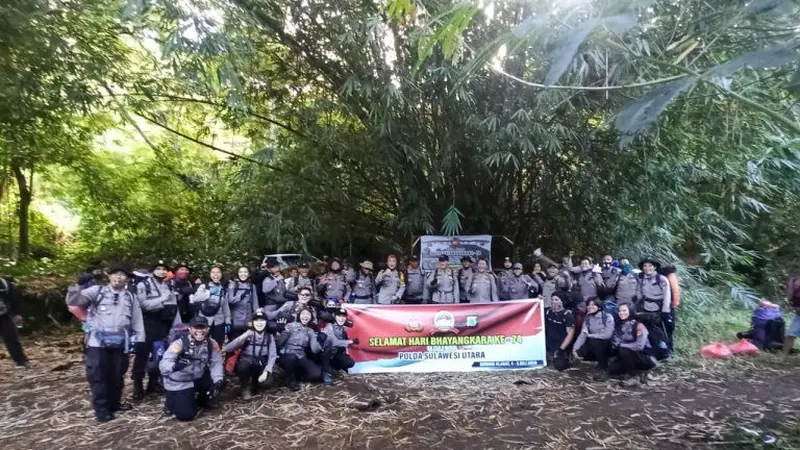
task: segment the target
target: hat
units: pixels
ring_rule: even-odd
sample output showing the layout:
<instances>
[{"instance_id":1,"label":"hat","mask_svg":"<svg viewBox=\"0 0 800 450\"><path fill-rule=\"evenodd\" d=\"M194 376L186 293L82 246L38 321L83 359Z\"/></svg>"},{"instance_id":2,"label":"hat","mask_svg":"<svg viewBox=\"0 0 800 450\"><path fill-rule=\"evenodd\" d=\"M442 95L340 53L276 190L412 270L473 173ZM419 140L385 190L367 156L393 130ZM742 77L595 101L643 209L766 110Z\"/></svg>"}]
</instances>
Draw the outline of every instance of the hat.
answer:
<instances>
[{"instance_id":1,"label":"hat","mask_svg":"<svg viewBox=\"0 0 800 450\"><path fill-rule=\"evenodd\" d=\"M191 267L185 262L179 262L179 263L175 265L175 270L177 270L181 268L185 268L189 271L191 271Z\"/></svg>"},{"instance_id":2,"label":"hat","mask_svg":"<svg viewBox=\"0 0 800 450\"><path fill-rule=\"evenodd\" d=\"M162 267L166 269L166 270L170 270L170 268L168 264L163 260L159 259L151 266L151 270L155 270L158 267Z\"/></svg>"},{"instance_id":3,"label":"hat","mask_svg":"<svg viewBox=\"0 0 800 450\"><path fill-rule=\"evenodd\" d=\"M309 268L309 264L304 262L298 265L298 268L302 268L307 269Z\"/></svg>"},{"instance_id":4,"label":"hat","mask_svg":"<svg viewBox=\"0 0 800 450\"><path fill-rule=\"evenodd\" d=\"M259 319L267 320L267 316L263 308L259 308L252 314L251 319L252 321Z\"/></svg>"},{"instance_id":5,"label":"hat","mask_svg":"<svg viewBox=\"0 0 800 450\"><path fill-rule=\"evenodd\" d=\"M520 263L514 263L512 267L512 269L523 269L523 265Z\"/></svg>"},{"instance_id":6,"label":"hat","mask_svg":"<svg viewBox=\"0 0 800 450\"><path fill-rule=\"evenodd\" d=\"M190 327L205 327L207 328L209 326L208 321L205 317L201 316L198 315L192 319L190 323Z\"/></svg>"},{"instance_id":7,"label":"hat","mask_svg":"<svg viewBox=\"0 0 800 450\"><path fill-rule=\"evenodd\" d=\"M133 272L129 265L120 262L116 262L111 264L107 272L109 274L117 273L118 272L122 272L129 277L133 277Z\"/></svg>"},{"instance_id":8,"label":"hat","mask_svg":"<svg viewBox=\"0 0 800 450\"><path fill-rule=\"evenodd\" d=\"M645 263L649 263L653 265L657 271L661 267L661 263L658 261L654 259L650 258L645 258L639 262L638 266L640 270L643 270L643 267Z\"/></svg>"},{"instance_id":9,"label":"hat","mask_svg":"<svg viewBox=\"0 0 800 450\"><path fill-rule=\"evenodd\" d=\"M344 308L340 308L333 312L334 316L347 316L347 310Z\"/></svg>"},{"instance_id":10,"label":"hat","mask_svg":"<svg viewBox=\"0 0 800 450\"><path fill-rule=\"evenodd\" d=\"M360 263L360 267L370 270L374 270L374 267L372 262L370 261L364 261Z\"/></svg>"},{"instance_id":11,"label":"hat","mask_svg":"<svg viewBox=\"0 0 800 450\"><path fill-rule=\"evenodd\" d=\"M470 256L464 255L466 256L462 256L460 260L462 262L466 261L473 262L472 258Z\"/></svg>"},{"instance_id":12,"label":"hat","mask_svg":"<svg viewBox=\"0 0 800 450\"><path fill-rule=\"evenodd\" d=\"M506 257L505 256L504 261L511 261L511 257Z\"/></svg>"},{"instance_id":13,"label":"hat","mask_svg":"<svg viewBox=\"0 0 800 450\"><path fill-rule=\"evenodd\" d=\"M415 255L410 255L408 258L409 261L418 261L418 257Z\"/></svg>"},{"instance_id":14,"label":"hat","mask_svg":"<svg viewBox=\"0 0 800 450\"><path fill-rule=\"evenodd\" d=\"M438 261L443 262L449 262L449 256L444 254L438 256Z\"/></svg>"}]
</instances>

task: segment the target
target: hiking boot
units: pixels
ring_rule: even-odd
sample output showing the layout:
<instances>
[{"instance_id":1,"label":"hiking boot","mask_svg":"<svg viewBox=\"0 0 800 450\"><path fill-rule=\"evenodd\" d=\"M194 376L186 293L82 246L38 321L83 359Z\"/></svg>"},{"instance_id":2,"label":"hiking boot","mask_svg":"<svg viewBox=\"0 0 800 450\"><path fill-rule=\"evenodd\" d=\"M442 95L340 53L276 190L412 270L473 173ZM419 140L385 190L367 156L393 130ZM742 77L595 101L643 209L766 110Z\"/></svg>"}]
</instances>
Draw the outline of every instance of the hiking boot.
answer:
<instances>
[{"instance_id":1,"label":"hiking boot","mask_svg":"<svg viewBox=\"0 0 800 450\"><path fill-rule=\"evenodd\" d=\"M297 392L301 390L300 385L299 383L295 381L291 381L288 386L289 390L293 392Z\"/></svg>"},{"instance_id":2,"label":"hiking boot","mask_svg":"<svg viewBox=\"0 0 800 450\"><path fill-rule=\"evenodd\" d=\"M331 375L327 373L323 373L322 376L322 381L324 385L328 386L333 384L333 381Z\"/></svg>"},{"instance_id":3,"label":"hiking boot","mask_svg":"<svg viewBox=\"0 0 800 450\"><path fill-rule=\"evenodd\" d=\"M133 409L133 407L130 402L124 401L119 404L119 405L114 412L122 412L129 411Z\"/></svg>"},{"instance_id":4,"label":"hiking boot","mask_svg":"<svg viewBox=\"0 0 800 450\"><path fill-rule=\"evenodd\" d=\"M154 377L151 376L148 380L148 381L145 392L147 394L149 394L157 392L158 386L158 380Z\"/></svg>"},{"instance_id":5,"label":"hiking boot","mask_svg":"<svg viewBox=\"0 0 800 450\"><path fill-rule=\"evenodd\" d=\"M648 384L648 379L647 372L643 372L638 375L638 379L640 384Z\"/></svg>"},{"instance_id":6,"label":"hiking boot","mask_svg":"<svg viewBox=\"0 0 800 450\"><path fill-rule=\"evenodd\" d=\"M15 365L15 369L22 370L28 370L29 368L29 362L25 361L24 363L18 364Z\"/></svg>"},{"instance_id":7,"label":"hiking boot","mask_svg":"<svg viewBox=\"0 0 800 450\"><path fill-rule=\"evenodd\" d=\"M140 401L144 399L145 393L142 379L133 379L133 387L132 400L136 401Z\"/></svg>"},{"instance_id":8,"label":"hiking boot","mask_svg":"<svg viewBox=\"0 0 800 450\"><path fill-rule=\"evenodd\" d=\"M592 379L595 381L600 382L604 382L608 380L609 376L608 372L604 370L599 370L593 375Z\"/></svg>"},{"instance_id":9,"label":"hiking boot","mask_svg":"<svg viewBox=\"0 0 800 450\"><path fill-rule=\"evenodd\" d=\"M250 386L246 386L242 388L241 396L242 400L247 401L251 400L253 396L252 393Z\"/></svg>"},{"instance_id":10,"label":"hiking boot","mask_svg":"<svg viewBox=\"0 0 800 450\"><path fill-rule=\"evenodd\" d=\"M103 423L108 422L115 419L115 417L112 413L109 413L105 414L97 415L96 418L97 422Z\"/></svg>"}]
</instances>

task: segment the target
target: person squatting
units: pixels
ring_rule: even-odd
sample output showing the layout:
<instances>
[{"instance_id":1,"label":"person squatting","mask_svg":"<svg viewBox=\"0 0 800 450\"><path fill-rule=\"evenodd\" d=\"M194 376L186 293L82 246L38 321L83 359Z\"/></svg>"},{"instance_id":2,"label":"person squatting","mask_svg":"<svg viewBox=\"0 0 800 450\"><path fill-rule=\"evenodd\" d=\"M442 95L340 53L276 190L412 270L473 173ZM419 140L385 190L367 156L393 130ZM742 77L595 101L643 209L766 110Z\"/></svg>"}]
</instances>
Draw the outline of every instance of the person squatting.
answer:
<instances>
[{"instance_id":1,"label":"person squatting","mask_svg":"<svg viewBox=\"0 0 800 450\"><path fill-rule=\"evenodd\" d=\"M274 368L279 367L290 390L299 391L301 382L332 384L334 376L347 372L354 364L347 348L360 345L357 339L349 339L347 329L353 325L343 304L436 304L481 303L534 298L543 298L548 359L557 370L565 370L575 358L597 362L596 380L606 380L610 374L638 380L671 350L674 312L679 300L677 283L658 273L659 262L648 259L639 264L640 271L634 271L628 259L605 256L601 266L584 257L575 268L571 254L558 265L536 250L537 261L531 274L523 274L523 265L506 257L501 272L494 274L485 259L461 258L461 268L452 269L447 255L440 255L435 270L424 272L415 256L408 257L403 268L394 254L387 257L384 269L376 273L372 261L361 261L357 270L346 261L332 257L316 275L306 263L283 271L274 263L263 263L254 273L243 265L227 280L220 266L213 266L205 277L195 276L185 262L172 267L158 260L146 271L134 271L125 264L112 264L106 271L109 283L103 283L94 270L82 275L66 294L67 305L83 310L86 372L96 419L105 423L133 406L121 398L130 356L133 352L133 402L153 394L166 392L164 412L182 421L194 420L200 409L216 409L226 372L238 380L242 400L250 400L259 390L275 385Z\"/></svg>"}]
</instances>

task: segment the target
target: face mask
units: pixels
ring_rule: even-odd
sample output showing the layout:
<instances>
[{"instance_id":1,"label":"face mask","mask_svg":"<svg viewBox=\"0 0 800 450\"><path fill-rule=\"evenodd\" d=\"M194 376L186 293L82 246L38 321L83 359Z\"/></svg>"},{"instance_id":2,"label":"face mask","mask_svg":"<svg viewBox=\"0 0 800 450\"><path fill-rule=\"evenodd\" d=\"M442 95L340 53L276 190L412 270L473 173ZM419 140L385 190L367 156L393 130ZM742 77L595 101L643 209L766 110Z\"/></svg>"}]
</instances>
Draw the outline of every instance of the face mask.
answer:
<instances>
[{"instance_id":1,"label":"face mask","mask_svg":"<svg viewBox=\"0 0 800 450\"><path fill-rule=\"evenodd\" d=\"M624 264L622 267L622 272L623 274L627 274L631 272L632 270L632 265L630 264Z\"/></svg>"},{"instance_id":2,"label":"face mask","mask_svg":"<svg viewBox=\"0 0 800 450\"><path fill-rule=\"evenodd\" d=\"M612 262L603 262L603 267L606 268L612 267L611 266Z\"/></svg>"},{"instance_id":3,"label":"face mask","mask_svg":"<svg viewBox=\"0 0 800 450\"><path fill-rule=\"evenodd\" d=\"M188 274L187 273L179 272L177 274L176 272L175 278L178 280L183 280L187 278L188 276Z\"/></svg>"}]
</instances>

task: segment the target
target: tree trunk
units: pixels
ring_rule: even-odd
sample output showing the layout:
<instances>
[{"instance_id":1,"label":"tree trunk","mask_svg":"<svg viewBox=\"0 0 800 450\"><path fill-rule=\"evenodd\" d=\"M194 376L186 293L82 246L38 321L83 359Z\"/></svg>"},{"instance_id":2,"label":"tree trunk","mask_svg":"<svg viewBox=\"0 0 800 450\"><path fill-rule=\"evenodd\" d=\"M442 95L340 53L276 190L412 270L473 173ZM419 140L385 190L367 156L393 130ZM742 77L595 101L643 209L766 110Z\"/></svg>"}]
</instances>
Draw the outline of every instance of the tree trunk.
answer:
<instances>
[{"instance_id":1,"label":"tree trunk","mask_svg":"<svg viewBox=\"0 0 800 450\"><path fill-rule=\"evenodd\" d=\"M20 199L18 212L19 222L19 243L18 252L20 260L28 257L30 252L29 233L29 213L32 200L32 190L27 180L20 164L16 161L12 161L12 169L18 185ZM32 183L32 173L31 175L31 185Z\"/></svg>"}]
</instances>

